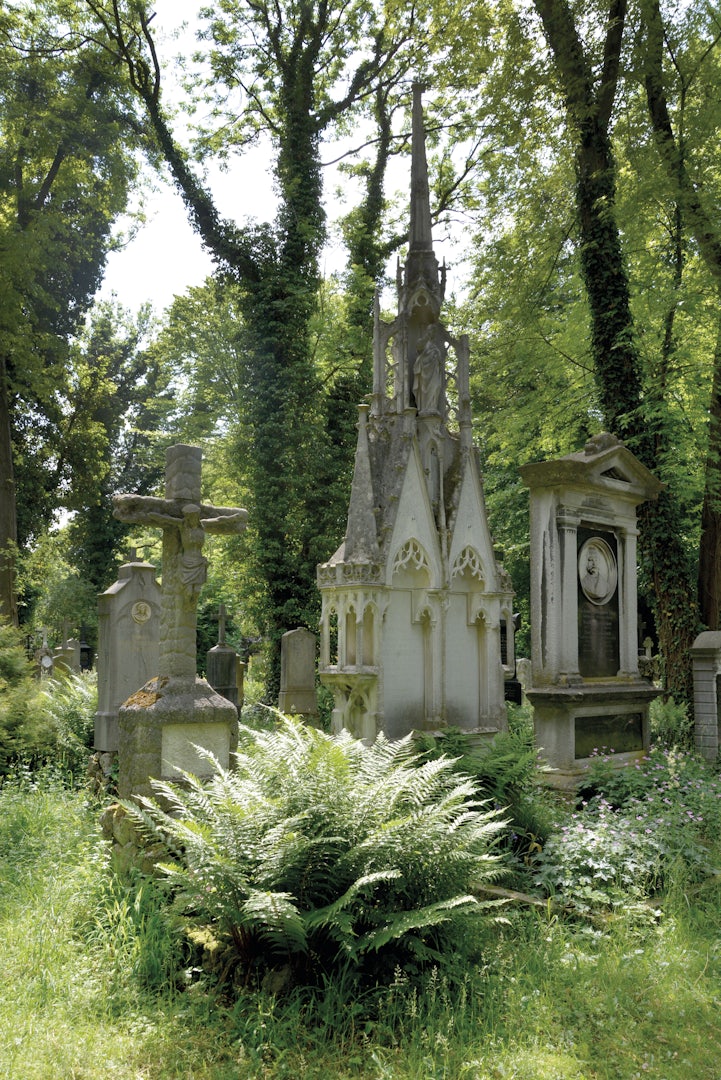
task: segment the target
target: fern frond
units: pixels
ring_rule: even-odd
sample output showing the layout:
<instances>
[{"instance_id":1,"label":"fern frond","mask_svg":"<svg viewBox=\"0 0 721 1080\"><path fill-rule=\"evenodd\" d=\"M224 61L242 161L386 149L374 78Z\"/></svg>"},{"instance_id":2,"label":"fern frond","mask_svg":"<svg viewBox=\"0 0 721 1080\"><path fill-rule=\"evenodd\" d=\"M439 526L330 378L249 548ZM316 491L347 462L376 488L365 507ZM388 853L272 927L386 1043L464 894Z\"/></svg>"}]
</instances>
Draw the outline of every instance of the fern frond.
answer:
<instances>
[{"instance_id":1,"label":"fern frond","mask_svg":"<svg viewBox=\"0 0 721 1080\"><path fill-rule=\"evenodd\" d=\"M291 895L286 893L252 889L240 909L244 927L257 935L275 953L283 953L289 955L306 953L308 946L306 929L304 920Z\"/></svg>"},{"instance_id":2,"label":"fern frond","mask_svg":"<svg viewBox=\"0 0 721 1080\"><path fill-rule=\"evenodd\" d=\"M378 951L392 941L398 940L412 930L422 929L426 931L447 921L461 909L466 913L472 910L477 911L479 907L479 901L472 895L454 897L417 908L397 912L387 919L384 925L365 934L361 943L362 948L374 951Z\"/></svg>"}]
</instances>

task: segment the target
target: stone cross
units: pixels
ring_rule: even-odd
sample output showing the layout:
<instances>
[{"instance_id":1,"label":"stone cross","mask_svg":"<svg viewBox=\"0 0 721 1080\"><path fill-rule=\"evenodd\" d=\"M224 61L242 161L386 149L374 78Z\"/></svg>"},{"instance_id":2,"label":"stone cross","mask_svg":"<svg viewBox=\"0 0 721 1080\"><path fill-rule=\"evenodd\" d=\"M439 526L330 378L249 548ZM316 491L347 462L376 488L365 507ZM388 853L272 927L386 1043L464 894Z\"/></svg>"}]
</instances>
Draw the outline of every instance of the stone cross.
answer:
<instances>
[{"instance_id":1,"label":"stone cross","mask_svg":"<svg viewBox=\"0 0 721 1080\"><path fill-rule=\"evenodd\" d=\"M162 564L162 587L159 674L166 677L194 680L196 672L197 599L207 573L207 561L202 554L205 534L229 534L242 532L246 525L247 511L239 508L217 507L201 503L201 448L179 444L169 448L166 455L165 498L127 494L113 496L114 516L125 523L156 526L163 530Z\"/></svg>"},{"instance_id":2,"label":"stone cross","mask_svg":"<svg viewBox=\"0 0 721 1080\"><path fill-rule=\"evenodd\" d=\"M226 646L226 610L224 604L219 604L218 619L218 644L222 646Z\"/></svg>"}]
</instances>

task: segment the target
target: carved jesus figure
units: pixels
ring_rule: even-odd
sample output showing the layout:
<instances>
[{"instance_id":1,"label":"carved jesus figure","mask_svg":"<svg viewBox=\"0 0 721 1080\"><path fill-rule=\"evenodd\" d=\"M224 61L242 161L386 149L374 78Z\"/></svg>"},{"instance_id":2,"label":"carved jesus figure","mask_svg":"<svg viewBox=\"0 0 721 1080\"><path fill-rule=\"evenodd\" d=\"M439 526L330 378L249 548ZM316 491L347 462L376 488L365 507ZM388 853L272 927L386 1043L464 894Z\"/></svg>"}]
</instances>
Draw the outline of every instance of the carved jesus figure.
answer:
<instances>
[{"instance_id":1,"label":"carved jesus figure","mask_svg":"<svg viewBox=\"0 0 721 1080\"><path fill-rule=\"evenodd\" d=\"M160 640L160 675L195 678L196 656L197 599L207 574L207 561L202 553L206 533L239 533L246 527L247 513L245 509L207 505L200 503L200 474L201 452L198 448L179 445L168 449L166 469L166 498L126 494L113 496L114 516L126 523L157 526L163 530L162 598Z\"/></svg>"}]
</instances>

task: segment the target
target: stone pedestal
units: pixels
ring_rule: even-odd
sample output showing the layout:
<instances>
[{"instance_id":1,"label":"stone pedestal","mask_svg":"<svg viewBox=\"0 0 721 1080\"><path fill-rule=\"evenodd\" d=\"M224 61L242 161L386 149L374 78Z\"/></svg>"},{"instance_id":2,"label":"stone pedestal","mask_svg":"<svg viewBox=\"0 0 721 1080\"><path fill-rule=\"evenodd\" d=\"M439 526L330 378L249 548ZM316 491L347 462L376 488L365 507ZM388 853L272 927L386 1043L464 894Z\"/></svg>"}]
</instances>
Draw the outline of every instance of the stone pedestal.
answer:
<instances>
[{"instance_id":1,"label":"stone pedestal","mask_svg":"<svg viewBox=\"0 0 721 1080\"><path fill-rule=\"evenodd\" d=\"M199 751L198 746L213 754L224 769L230 766L230 755L237 749L238 737L237 710L232 703L219 695L205 679L161 676L151 680L124 703L119 712L119 755L121 766L117 788L121 798L137 795L153 795L151 778L179 781L181 769L200 777L213 775L213 768Z\"/></svg>"},{"instance_id":2,"label":"stone pedestal","mask_svg":"<svg viewBox=\"0 0 721 1080\"><path fill-rule=\"evenodd\" d=\"M700 634L695 640L691 649L691 654L693 667L695 744L697 752L707 760L715 762L719 752L719 731L721 723L721 632L708 631Z\"/></svg>"},{"instance_id":3,"label":"stone pedestal","mask_svg":"<svg viewBox=\"0 0 721 1080\"><path fill-rule=\"evenodd\" d=\"M606 751L620 767L641 757L648 748L648 705L657 692L639 672L638 653L636 574L636 508L642 501L657 497L663 485L612 435L604 434L589 441L583 451L555 461L526 465L519 470L530 491L531 521L531 580L532 680L525 692L534 709L536 741L552 771L547 778L553 786L570 787L580 778L595 754Z\"/></svg>"}]
</instances>

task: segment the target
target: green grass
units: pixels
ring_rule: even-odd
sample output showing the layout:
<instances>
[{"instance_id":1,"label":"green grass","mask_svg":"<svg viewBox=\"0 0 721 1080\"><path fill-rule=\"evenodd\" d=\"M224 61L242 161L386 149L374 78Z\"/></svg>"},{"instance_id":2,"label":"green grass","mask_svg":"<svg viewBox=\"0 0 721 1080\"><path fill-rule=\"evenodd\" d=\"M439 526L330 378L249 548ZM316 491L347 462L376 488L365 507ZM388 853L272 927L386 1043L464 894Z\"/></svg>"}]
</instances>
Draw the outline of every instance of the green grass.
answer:
<instances>
[{"instance_id":1,"label":"green grass","mask_svg":"<svg viewBox=\"0 0 721 1080\"><path fill-rule=\"evenodd\" d=\"M590 917L564 917L550 909L508 908L506 926L484 930L483 963L457 974L452 983L434 970L415 986L399 973L390 987L357 1000L335 983L313 992L298 989L281 998L241 989L234 1000L220 997L193 971L176 928L166 923L162 899L149 882L131 887L113 884L107 869L107 852L98 828L99 806L51 779L6 785L0 791L0 939L4 943L0 982L0 1077L16 1080L109 1080L280 1078L332 1080L355 1077L395 1080L496 1080L633 1080L636 1076L663 1080L719 1080L721 1070L721 877L690 878L681 864L653 905L636 903Z\"/></svg>"}]
</instances>

